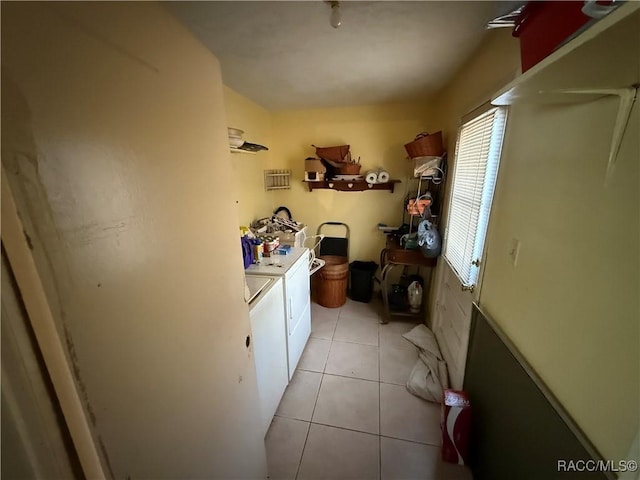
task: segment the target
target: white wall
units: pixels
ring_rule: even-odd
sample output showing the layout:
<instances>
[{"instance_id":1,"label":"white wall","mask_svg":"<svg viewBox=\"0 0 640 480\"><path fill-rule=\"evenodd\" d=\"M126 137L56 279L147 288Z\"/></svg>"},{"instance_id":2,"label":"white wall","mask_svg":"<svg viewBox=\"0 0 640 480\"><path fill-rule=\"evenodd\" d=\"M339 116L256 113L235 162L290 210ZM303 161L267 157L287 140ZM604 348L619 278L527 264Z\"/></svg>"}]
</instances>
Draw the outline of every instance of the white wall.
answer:
<instances>
[{"instance_id":1,"label":"white wall","mask_svg":"<svg viewBox=\"0 0 640 480\"><path fill-rule=\"evenodd\" d=\"M244 346L250 331L248 310L243 300L243 270L237 235L238 218L232 182L219 62L159 5L152 3L84 3L60 4L2 3L2 157L59 329L67 343L66 348L107 469L117 478L257 478L266 476L264 444L258 431L259 419L252 351Z\"/></svg>"}]
</instances>

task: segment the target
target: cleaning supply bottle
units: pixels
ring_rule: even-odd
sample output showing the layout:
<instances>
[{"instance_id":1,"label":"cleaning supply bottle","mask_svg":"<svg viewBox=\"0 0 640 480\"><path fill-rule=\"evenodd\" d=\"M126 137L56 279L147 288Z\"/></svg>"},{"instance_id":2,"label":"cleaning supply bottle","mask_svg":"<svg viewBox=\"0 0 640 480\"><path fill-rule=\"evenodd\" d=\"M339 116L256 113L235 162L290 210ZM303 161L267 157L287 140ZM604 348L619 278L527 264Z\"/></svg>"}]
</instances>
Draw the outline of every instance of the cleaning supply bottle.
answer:
<instances>
[{"instance_id":1,"label":"cleaning supply bottle","mask_svg":"<svg viewBox=\"0 0 640 480\"><path fill-rule=\"evenodd\" d=\"M254 239L252 240L253 246L254 263L258 264L262 262L264 250L264 245L261 239Z\"/></svg>"},{"instance_id":2,"label":"cleaning supply bottle","mask_svg":"<svg viewBox=\"0 0 640 480\"><path fill-rule=\"evenodd\" d=\"M411 313L418 313L420 310L423 292L422 287L418 281L413 281L408 288L408 297L410 308Z\"/></svg>"}]
</instances>

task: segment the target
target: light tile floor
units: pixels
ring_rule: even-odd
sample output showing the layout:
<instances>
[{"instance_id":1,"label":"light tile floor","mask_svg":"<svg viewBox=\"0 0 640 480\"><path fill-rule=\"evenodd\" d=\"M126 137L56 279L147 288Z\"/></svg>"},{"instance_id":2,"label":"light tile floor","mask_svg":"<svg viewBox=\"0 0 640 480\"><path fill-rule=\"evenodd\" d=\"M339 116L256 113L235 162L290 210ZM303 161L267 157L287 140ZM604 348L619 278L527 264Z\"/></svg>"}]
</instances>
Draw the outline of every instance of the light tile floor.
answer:
<instances>
[{"instance_id":1,"label":"light tile floor","mask_svg":"<svg viewBox=\"0 0 640 480\"><path fill-rule=\"evenodd\" d=\"M381 305L375 301L369 304L349 300L342 308L330 309L312 303L312 333L294 376L286 390L266 437L266 444L270 479L385 480L468 480L472 478L468 468L444 463L440 460L440 406L411 395L404 386L417 359L416 348L401 336L416 325L400 318L388 324L379 324Z\"/></svg>"}]
</instances>

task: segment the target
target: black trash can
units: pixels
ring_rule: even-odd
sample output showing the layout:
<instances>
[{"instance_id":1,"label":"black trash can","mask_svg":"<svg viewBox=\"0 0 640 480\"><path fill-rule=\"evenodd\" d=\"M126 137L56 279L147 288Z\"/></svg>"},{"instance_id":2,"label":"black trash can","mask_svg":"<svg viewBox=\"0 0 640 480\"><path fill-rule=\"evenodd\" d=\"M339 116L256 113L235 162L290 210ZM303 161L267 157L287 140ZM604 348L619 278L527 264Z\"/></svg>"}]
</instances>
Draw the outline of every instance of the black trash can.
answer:
<instances>
[{"instance_id":1,"label":"black trash can","mask_svg":"<svg viewBox=\"0 0 640 480\"><path fill-rule=\"evenodd\" d=\"M371 261L367 262L361 261L355 261L350 264L350 295L352 300L366 303L370 302L373 294L374 276L378 266L375 262Z\"/></svg>"}]
</instances>

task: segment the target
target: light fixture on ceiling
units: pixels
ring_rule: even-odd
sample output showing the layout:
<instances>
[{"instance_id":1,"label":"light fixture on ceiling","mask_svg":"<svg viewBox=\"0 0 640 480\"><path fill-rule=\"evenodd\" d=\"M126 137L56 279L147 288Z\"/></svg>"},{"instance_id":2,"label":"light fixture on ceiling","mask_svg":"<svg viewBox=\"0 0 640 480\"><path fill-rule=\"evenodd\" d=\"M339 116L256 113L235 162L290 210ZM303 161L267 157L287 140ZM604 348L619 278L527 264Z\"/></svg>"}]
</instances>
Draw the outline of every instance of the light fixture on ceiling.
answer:
<instances>
[{"instance_id":1,"label":"light fixture on ceiling","mask_svg":"<svg viewBox=\"0 0 640 480\"><path fill-rule=\"evenodd\" d=\"M336 29L340 27L342 22L340 7L340 1L331 1L327 3L329 3L331 7L330 22L331 26Z\"/></svg>"}]
</instances>

